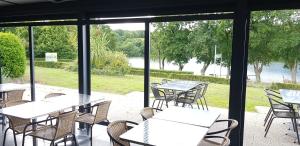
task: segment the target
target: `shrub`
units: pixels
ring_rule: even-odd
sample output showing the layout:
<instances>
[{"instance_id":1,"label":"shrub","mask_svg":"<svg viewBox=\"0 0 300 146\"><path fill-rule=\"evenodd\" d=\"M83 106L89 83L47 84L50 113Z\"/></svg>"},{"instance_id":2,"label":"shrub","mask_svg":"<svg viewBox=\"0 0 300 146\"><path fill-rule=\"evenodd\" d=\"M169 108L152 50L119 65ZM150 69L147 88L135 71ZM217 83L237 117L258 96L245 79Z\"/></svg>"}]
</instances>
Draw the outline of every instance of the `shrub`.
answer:
<instances>
[{"instance_id":1,"label":"shrub","mask_svg":"<svg viewBox=\"0 0 300 146\"><path fill-rule=\"evenodd\" d=\"M187 71L178 71L166 70L154 69L150 69L150 72L154 72L169 73L173 73L184 74L188 74L193 75L193 72ZM131 68L130 71L133 72L138 71L136 72L143 71L145 70L143 68Z\"/></svg>"},{"instance_id":2,"label":"shrub","mask_svg":"<svg viewBox=\"0 0 300 146\"><path fill-rule=\"evenodd\" d=\"M283 83L272 83L270 87L270 88L275 90L284 89L291 89L300 90L300 85L298 84Z\"/></svg>"},{"instance_id":3,"label":"shrub","mask_svg":"<svg viewBox=\"0 0 300 146\"><path fill-rule=\"evenodd\" d=\"M69 63L63 62L53 62L39 61L35 61L35 66L50 68L59 68L63 69L68 67L67 66L69 65Z\"/></svg>"},{"instance_id":4,"label":"shrub","mask_svg":"<svg viewBox=\"0 0 300 146\"><path fill-rule=\"evenodd\" d=\"M23 76L25 72L26 66L26 59L25 48L26 47L22 46L21 40L16 36L10 33L1 33L0 31L0 65L2 69L2 75L5 77L13 78L17 78Z\"/></svg>"}]
</instances>

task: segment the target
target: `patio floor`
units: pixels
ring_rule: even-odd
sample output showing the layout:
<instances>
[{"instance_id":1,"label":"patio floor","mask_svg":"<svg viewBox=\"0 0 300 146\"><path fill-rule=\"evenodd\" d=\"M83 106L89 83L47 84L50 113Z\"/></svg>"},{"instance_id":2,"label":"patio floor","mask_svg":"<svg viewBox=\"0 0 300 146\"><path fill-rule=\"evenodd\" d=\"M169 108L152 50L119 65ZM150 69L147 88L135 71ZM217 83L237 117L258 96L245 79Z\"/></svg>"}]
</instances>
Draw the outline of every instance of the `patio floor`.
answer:
<instances>
[{"instance_id":1,"label":"patio floor","mask_svg":"<svg viewBox=\"0 0 300 146\"><path fill-rule=\"evenodd\" d=\"M297 141L296 140L295 136L291 130L288 130L290 126L290 120L275 119L271 127L267 137L263 137L264 133L263 121L266 113L260 111L260 113L254 112L246 112L245 116L246 116L245 124L244 145L247 146L295 146L299 144L293 142ZM121 95L97 92L93 92L92 95L96 95L103 96L112 100L112 102L109 113L108 117L110 121L119 120L128 120L136 122L141 122L142 120L139 114L140 111L143 107L143 92L133 92L126 95ZM106 126L96 125L98 126L94 126L93 145L98 145L109 146L110 144L109 138L106 132ZM36 89L37 100L42 97L48 93L53 92L59 92L70 93L79 92L76 90L58 87L49 86L37 84ZM89 146L89 140L84 131L76 130L78 140L80 145L85 146ZM209 107L210 110L215 110L221 112L221 116L220 119L226 119L229 110L225 109L212 107ZM7 146L13 145L13 139L10 131L7 137ZM49 142L41 140L38 140L39 146L49 145ZM26 146L32 146L32 140L29 136L26 140ZM0 128L1 130L0 145L2 145L4 131ZM21 136L17 136L18 141L18 145L21 145ZM31 97L27 96L25 98L29 99ZM25 94L29 93L28 89Z\"/></svg>"}]
</instances>

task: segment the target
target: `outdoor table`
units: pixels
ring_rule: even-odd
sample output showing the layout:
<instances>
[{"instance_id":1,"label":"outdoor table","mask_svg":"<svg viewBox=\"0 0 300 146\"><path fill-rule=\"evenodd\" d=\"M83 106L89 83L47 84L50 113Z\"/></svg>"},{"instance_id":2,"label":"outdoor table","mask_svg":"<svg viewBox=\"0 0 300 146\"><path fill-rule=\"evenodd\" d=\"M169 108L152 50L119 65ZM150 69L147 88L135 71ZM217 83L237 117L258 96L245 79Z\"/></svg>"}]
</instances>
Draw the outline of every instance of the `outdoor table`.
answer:
<instances>
[{"instance_id":1,"label":"outdoor table","mask_svg":"<svg viewBox=\"0 0 300 146\"><path fill-rule=\"evenodd\" d=\"M175 81L170 81L161 85L158 85L157 88L162 89L172 90L181 91L188 91L192 89L201 84L201 82L193 81L177 80L173 80Z\"/></svg>"},{"instance_id":2,"label":"outdoor table","mask_svg":"<svg viewBox=\"0 0 300 146\"><path fill-rule=\"evenodd\" d=\"M21 84L9 83L3 83L5 84L0 84L0 92L2 93L14 90L18 90L25 89L25 85Z\"/></svg>"},{"instance_id":3,"label":"outdoor table","mask_svg":"<svg viewBox=\"0 0 300 146\"><path fill-rule=\"evenodd\" d=\"M161 112L158 113L153 116L154 119L158 119L176 122L181 123L183 123L197 126L206 127L208 128L212 126L215 121L219 118L220 114L219 112L211 111L204 111L197 109L193 109L178 107L173 107L165 109Z\"/></svg>"},{"instance_id":4,"label":"outdoor table","mask_svg":"<svg viewBox=\"0 0 300 146\"><path fill-rule=\"evenodd\" d=\"M204 137L208 131L208 128L197 126L170 121L155 119L151 118L141 123L120 136L121 139L124 140L134 143L143 145L168 146L197 146L198 144Z\"/></svg>"},{"instance_id":5,"label":"outdoor table","mask_svg":"<svg viewBox=\"0 0 300 146\"><path fill-rule=\"evenodd\" d=\"M282 100L286 103L292 104L296 104L300 105L300 90L295 90L285 89L281 89L279 90L281 97L282 95Z\"/></svg>"}]
</instances>

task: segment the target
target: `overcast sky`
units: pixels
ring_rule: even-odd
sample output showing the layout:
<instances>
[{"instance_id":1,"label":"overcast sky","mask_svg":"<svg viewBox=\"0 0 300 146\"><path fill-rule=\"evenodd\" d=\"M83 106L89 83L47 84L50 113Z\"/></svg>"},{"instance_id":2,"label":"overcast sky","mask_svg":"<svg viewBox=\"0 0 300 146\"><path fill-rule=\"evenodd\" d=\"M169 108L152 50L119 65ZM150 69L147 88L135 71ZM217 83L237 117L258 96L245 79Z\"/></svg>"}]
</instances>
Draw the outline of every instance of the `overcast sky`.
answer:
<instances>
[{"instance_id":1,"label":"overcast sky","mask_svg":"<svg viewBox=\"0 0 300 146\"><path fill-rule=\"evenodd\" d=\"M118 24L108 24L112 30L122 29L123 30L131 30L129 31L138 30L144 30L145 28L145 24L143 23L122 23ZM153 31L153 27L151 26L150 25L150 30Z\"/></svg>"}]
</instances>

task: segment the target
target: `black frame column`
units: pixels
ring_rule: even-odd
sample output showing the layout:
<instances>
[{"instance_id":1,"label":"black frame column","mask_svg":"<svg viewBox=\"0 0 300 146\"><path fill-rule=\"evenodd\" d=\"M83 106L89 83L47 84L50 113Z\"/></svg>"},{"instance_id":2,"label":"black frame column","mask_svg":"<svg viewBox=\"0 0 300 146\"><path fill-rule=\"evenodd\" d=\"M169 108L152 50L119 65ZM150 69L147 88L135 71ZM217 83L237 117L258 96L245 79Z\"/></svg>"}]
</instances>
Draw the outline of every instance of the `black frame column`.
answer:
<instances>
[{"instance_id":1,"label":"black frame column","mask_svg":"<svg viewBox=\"0 0 300 146\"><path fill-rule=\"evenodd\" d=\"M34 35L33 26L28 26L29 43L29 52L30 68L30 77L31 93L31 101L35 101L35 80L34 63Z\"/></svg>"},{"instance_id":2,"label":"black frame column","mask_svg":"<svg viewBox=\"0 0 300 146\"><path fill-rule=\"evenodd\" d=\"M145 22L144 46L144 107L148 107L149 105L149 89L150 73L150 24L147 20L147 22Z\"/></svg>"},{"instance_id":3,"label":"black frame column","mask_svg":"<svg viewBox=\"0 0 300 146\"><path fill-rule=\"evenodd\" d=\"M236 146L242 146L243 144L244 127L245 113L246 90L247 76L248 52L249 30L250 16L250 12L247 6L247 0L242 0L238 2L238 3L234 18L233 31L232 55L231 66L230 94L229 103L229 118L236 119L239 123L238 127L232 131L231 138L231 145Z\"/></svg>"}]
</instances>

